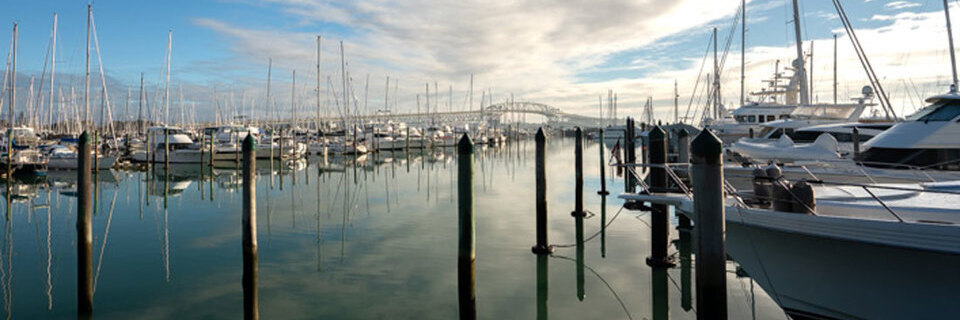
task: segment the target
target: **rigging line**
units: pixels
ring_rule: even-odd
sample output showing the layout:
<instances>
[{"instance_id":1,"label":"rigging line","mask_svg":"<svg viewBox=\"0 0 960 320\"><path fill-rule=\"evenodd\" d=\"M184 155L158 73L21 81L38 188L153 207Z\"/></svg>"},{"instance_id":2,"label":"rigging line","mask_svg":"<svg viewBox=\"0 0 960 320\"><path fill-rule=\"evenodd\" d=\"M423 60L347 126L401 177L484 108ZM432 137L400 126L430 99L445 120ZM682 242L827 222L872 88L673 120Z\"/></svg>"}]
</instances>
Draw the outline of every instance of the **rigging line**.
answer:
<instances>
[{"instance_id":1,"label":"rigging line","mask_svg":"<svg viewBox=\"0 0 960 320\"><path fill-rule=\"evenodd\" d=\"M601 275L588 265L583 264L584 268L585 268L595 275L610 291L614 296L629 319L633 319L632 316L622 300L617 293L613 288ZM577 263L576 259L575 259L561 255L556 255L552 254L548 257L555 258L574 262Z\"/></svg>"},{"instance_id":2,"label":"rigging line","mask_svg":"<svg viewBox=\"0 0 960 320\"><path fill-rule=\"evenodd\" d=\"M684 118L688 118L690 109L693 104L694 99L697 93L704 68L710 51L710 46L713 40L707 41L707 43L698 73L698 75L696 79L694 88L691 94L685 113Z\"/></svg>"}]
</instances>

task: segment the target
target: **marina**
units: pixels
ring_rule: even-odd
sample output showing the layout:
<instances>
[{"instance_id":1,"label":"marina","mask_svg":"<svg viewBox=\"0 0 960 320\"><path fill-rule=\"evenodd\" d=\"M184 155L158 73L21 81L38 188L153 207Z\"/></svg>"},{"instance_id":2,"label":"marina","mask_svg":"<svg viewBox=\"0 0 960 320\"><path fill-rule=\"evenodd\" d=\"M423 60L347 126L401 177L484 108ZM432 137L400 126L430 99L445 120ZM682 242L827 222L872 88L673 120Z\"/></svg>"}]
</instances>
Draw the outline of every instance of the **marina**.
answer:
<instances>
[{"instance_id":1,"label":"marina","mask_svg":"<svg viewBox=\"0 0 960 320\"><path fill-rule=\"evenodd\" d=\"M608 39L601 46L624 46L614 51L573 50L550 63L577 69L547 74L570 82L564 87L520 66L452 69L427 45L422 56L398 44L400 28L382 27L384 4L268 3L259 14L284 8L282 15L305 15L299 25L235 31L217 18L192 18L187 32L165 29L162 63L115 59L141 47L117 48L116 7L105 4L108 27L97 27L93 4L54 14L47 42L40 44L34 25L24 40L22 20L14 18L0 94L0 212L0 315L7 319L303 319L948 319L960 314L960 274L960 118L960 92L951 21L960 4L947 1L866 3L732 0L717 5L725 14L685 13L708 21L652 38L659 43L638 45ZM885 33L925 35L945 31L934 67L911 66L921 80L889 79L884 70L902 68L913 51L900 52L899 61L867 50ZM814 76L814 38L822 35L830 23L833 49L831 86ZM751 31L747 24L768 27L771 9L782 8L787 46L773 49L767 37L748 47L749 36L769 37L769 30ZM335 11L372 24L351 30L352 20L311 20L306 8ZM250 10L256 3L183 5L203 12L215 7ZM245 39L230 45L209 42L209 30ZM448 51L464 67L485 54ZM628 67L608 66L633 49L641 50ZM159 56L161 39L154 29L145 42ZM690 51L663 59L660 46ZM680 75L668 87L659 67ZM708 38L701 58L690 43ZM863 16L880 7L900 14ZM198 51L224 57L198 60ZM447 21L458 32L475 29ZM393 65L414 55L417 63ZM726 62L738 50L739 65ZM685 61L685 70L665 60Z\"/></svg>"}]
</instances>

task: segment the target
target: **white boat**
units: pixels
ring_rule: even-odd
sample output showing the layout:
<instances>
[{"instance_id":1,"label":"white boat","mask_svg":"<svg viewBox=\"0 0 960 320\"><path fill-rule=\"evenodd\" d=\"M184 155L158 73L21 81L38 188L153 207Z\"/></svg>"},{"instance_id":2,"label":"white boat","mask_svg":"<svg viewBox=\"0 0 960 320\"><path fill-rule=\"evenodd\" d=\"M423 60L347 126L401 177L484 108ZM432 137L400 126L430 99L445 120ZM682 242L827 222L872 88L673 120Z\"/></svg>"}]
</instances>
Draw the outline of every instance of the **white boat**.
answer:
<instances>
[{"instance_id":1,"label":"white boat","mask_svg":"<svg viewBox=\"0 0 960 320\"><path fill-rule=\"evenodd\" d=\"M822 160L827 161L841 159L839 151L839 145L835 137L829 134L821 134L814 142L808 143L796 144L789 136L784 135L772 142L767 142L747 141L742 139L734 143L727 148L728 152L734 152L738 155L754 160L763 161L773 161L779 163L791 163L797 161L813 161Z\"/></svg>"},{"instance_id":2,"label":"white boat","mask_svg":"<svg viewBox=\"0 0 960 320\"><path fill-rule=\"evenodd\" d=\"M74 170L78 169L78 151L70 146L60 145L56 145L47 152L47 168L55 170ZM94 170L110 170L117 161L117 157L112 155L98 155L95 160L95 155L91 154L91 168Z\"/></svg>"},{"instance_id":3,"label":"white boat","mask_svg":"<svg viewBox=\"0 0 960 320\"><path fill-rule=\"evenodd\" d=\"M131 159L136 162L145 162L166 163L168 154L170 163L199 163L203 161L201 151L188 135L180 128L168 126L154 126L147 129L150 144L149 148L150 153L148 155L147 150L137 150L132 153Z\"/></svg>"},{"instance_id":4,"label":"white boat","mask_svg":"<svg viewBox=\"0 0 960 320\"><path fill-rule=\"evenodd\" d=\"M931 97L926 100L930 105L922 109L878 135L863 145L865 150L857 160L868 166L886 168L893 168L904 166L955 171L960 170L960 122L960 95L955 88L949 93Z\"/></svg>"},{"instance_id":5,"label":"white boat","mask_svg":"<svg viewBox=\"0 0 960 320\"><path fill-rule=\"evenodd\" d=\"M949 204L960 202L960 184L954 182L945 184L869 185L873 197L860 186L820 186L814 188L817 199L814 214L787 212L748 206L737 198L726 197L726 251L792 317L808 319L913 319L918 317L935 319L951 318L960 312L960 306L951 302L960 300L960 274L955 273L960 266L960 211ZM622 194L621 199L673 205L678 213L686 215L695 221L693 201L687 194Z\"/></svg>"}]
</instances>

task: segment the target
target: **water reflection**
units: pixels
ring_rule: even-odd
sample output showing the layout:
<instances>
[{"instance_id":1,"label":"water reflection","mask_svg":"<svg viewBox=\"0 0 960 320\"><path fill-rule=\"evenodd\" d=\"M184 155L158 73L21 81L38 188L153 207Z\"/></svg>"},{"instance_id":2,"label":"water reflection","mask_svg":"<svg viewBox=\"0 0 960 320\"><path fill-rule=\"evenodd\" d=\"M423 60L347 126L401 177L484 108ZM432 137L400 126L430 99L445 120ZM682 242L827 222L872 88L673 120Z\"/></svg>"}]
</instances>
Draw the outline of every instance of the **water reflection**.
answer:
<instances>
[{"instance_id":1,"label":"water reflection","mask_svg":"<svg viewBox=\"0 0 960 320\"><path fill-rule=\"evenodd\" d=\"M457 254L456 167L453 149L385 153L363 157L315 157L300 161L257 161L253 179L243 179L232 162L210 166L169 164L129 171L104 171L97 174L97 215L93 217L93 239L91 250L97 319L170 318L187 315L191 318L234 319L244 316L245 299L243 250L242 187L248 180L257 187L258 232L257 313L267 318L397 318L447 319L457 317L459 288L454 280L459 270L452 257ZM476 199L477 261L473 264L477 314L487 318L586 319L652 318L664 309L671 318L692 319L696 315L688 308L661 309L652 303L651 289L659 280L642 261L649 253L649 233L641 213L618 210L621 204L616 197L586 196L585 209L600 214L591 218L572 219L564 213L573 208L573 144L570 140L552 139L548 142L549 206L553 215L548 224L554 242L573 244L551 256L536 257L528 252L534 229L532 142L498 147L477 146L474 175ZM0 243L0 282L4 311L11 318L44 319L74 317L76 288L76 172L50 172L45 179L14 181L0 190L9 201ZM598 157L584 157L585 189L599 188ZM778 311L758 285L757 318L776 316ZM681 267L664 271L668 286L675 271L682 282L693 266L681 263ZM689 305L679 289L656 294L683 306ZM622 179L609 179L608 190L622 190ZM596 143L587 143L585 155L597 155ZM750 316L751 309L732 309L732 315ZM751 288L730 286L747 297ZM680 246L681 262L690 254Z\"/></svg>"}]
</instances>

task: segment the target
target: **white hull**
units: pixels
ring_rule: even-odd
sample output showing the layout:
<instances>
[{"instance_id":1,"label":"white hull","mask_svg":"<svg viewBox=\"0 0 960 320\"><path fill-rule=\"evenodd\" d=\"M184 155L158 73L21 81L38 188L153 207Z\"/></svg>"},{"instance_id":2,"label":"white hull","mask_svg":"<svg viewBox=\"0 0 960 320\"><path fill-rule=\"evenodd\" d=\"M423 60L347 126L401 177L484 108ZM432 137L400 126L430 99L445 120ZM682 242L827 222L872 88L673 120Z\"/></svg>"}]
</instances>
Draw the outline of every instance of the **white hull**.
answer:
<instances>
[{"instance_id":1,"label":"white hull","mask_svg":"<svg viewBox=\"0 0 960 320\"><path fill-rule=\"evenodd\" d=\"M59 170L74 170L78 169L78 159L66 157L64 158L50 157L47 164L48 169ZM95 163L98 166L93 170L108 170L113 167L117 159L117 156L101 156L98 161L94 161L92 154L91 157L91 168Z\"/></svg>"}]
</instances>

